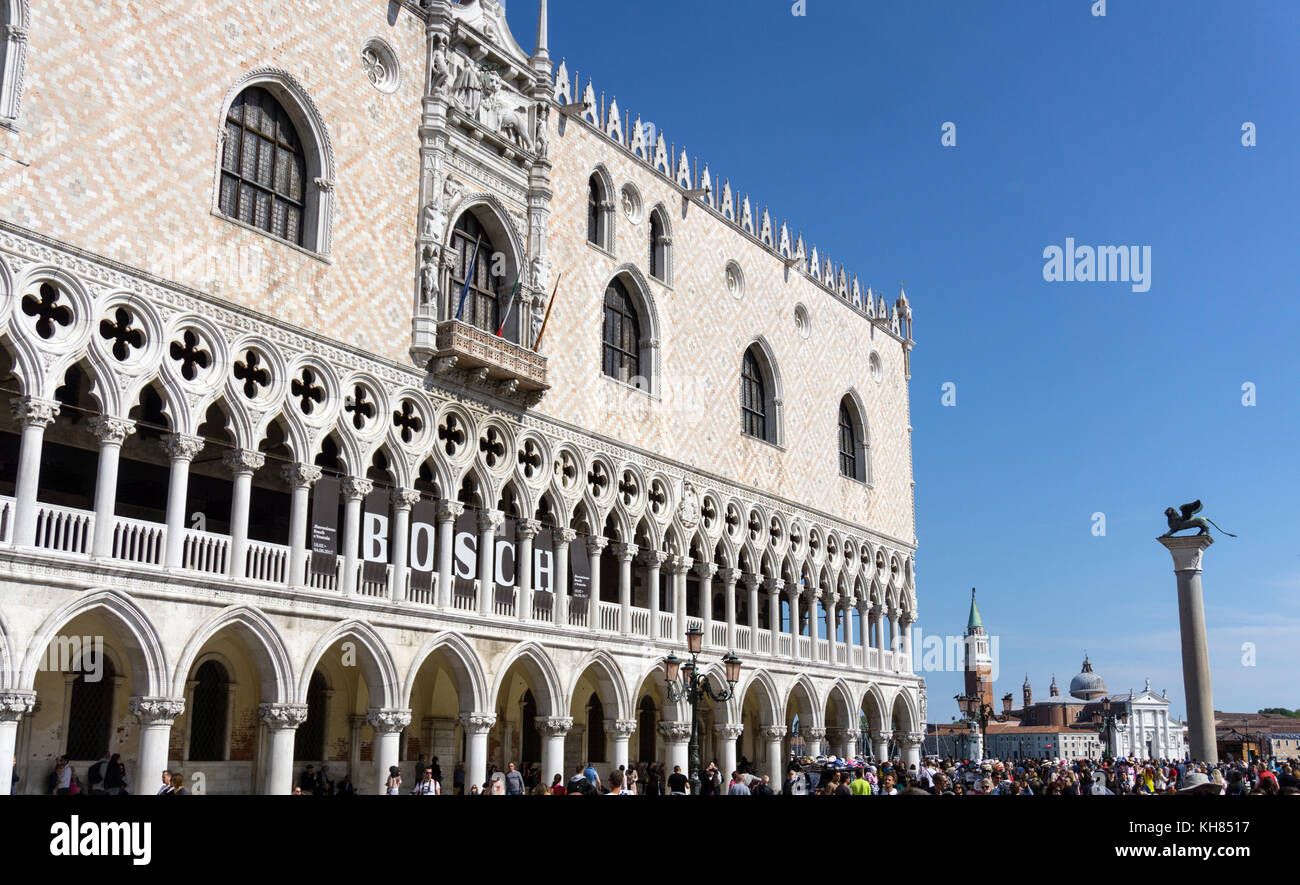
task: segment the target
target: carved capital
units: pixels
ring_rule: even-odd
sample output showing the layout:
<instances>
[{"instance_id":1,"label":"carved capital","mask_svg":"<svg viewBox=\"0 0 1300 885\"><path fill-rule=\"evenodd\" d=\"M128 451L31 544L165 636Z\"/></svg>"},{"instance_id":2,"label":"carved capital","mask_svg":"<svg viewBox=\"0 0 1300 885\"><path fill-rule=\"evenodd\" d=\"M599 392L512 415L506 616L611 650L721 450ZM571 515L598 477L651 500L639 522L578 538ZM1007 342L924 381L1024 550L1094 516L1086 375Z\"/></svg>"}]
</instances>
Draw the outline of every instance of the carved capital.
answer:
<instances>
[{"instance_id":1,"label":"carved capital","mask_svg":"<svg viewBox=\"0 0 1300 885\"><path fill-rule=\"evenodd\" d=\"M718 576L728 588L734 588L735 584L740 580L742 573L739 569L733 568L723 568L718 571Z\"/></svg>"},{"instance_id":2,"label":"carved capital","mask_svg":"<svg viewBox=\"0 0 1300 885\"><path fill-rule=\"evenodd\" d=\"M925 735L921 732L910 732L899 738L899 743L906 749L913 749L919 747L923 743Z\"/></svg>"},{"instance_id":3,"label":"carved capital","mask_svg":"<svg viewBox=\"0 0 1300 885\"><path fill-rule=\"evenodd\" d=\"M450 501L444 500L439 502L437 513L438 520L442 522L451 522L463 515L465 508L465 504L455 501Z\"/></svg>"},{"instance_id":4,"label":"carved capital","mask_svg":"<svg viewBox=\"0 0 1300 885\"><path fill-rule=\"evenodd\" d=\"M313 465L298 463L284 465L281 471L281 478L292 488L311 488L323 475L322 468Z\"/></svg>"},{"instance_id":5,"label":"carved capital","mask_svg":"<svg viewBox=\"0 0 1300 885\"><path fill-rule=\"evenodd\" d=\"M201 452L205 445L205 441L201 438L180 434L166 434L159 441L159 445L166 453L171 461L192 461Z\"/></svg>"},{"instance_id":6,"label":"carved capital","mask_svg":"<svg viewBox=\"0 0 1300 885\"><path fill-rule=\"evenodd\" d=\"M760 729L761 736L766 740L771 741L783 739L786 735L787 731L786 727L782 726L765 726Z\"/></svg>"},{"instance_id":7,"label":"carved capital","mask_svg":"<svg viewBox=\"0 0 1300 885\"><path fill-rule=\"evenodd\" d=\"M588 539L586 543L589 555L594 556L599 556L605 550L609 543L607 538L598 536L588 537Z\"/></svg>"},{"instance_id":8,"label":"carved capital","mask_svg":"<svg viewBox=\"0 0 1300 885\"><path fill-rule=\"evenodd\" d=\"M574 721L571 717L544 717L540 716L535 718L535 724L539 732L546 737L565 737L573 727Z\"/></svg>"},{"instance_id":9,"label":"carved capital","mask_svg":"<svg viewBox=\"0 0 1300 885\"><path fill-rule=\"evenodd\" d=\"M658 550L644 550L640 555L640 561L642 565L646 567L661 568L668 559L668 554Z\"/></svg>"},{"instance_id":10,"label":"carved capital","mask_svg":"<svg viewBox=\"0 0 1300 885\"><path fill-rule=\"evenodd\" d=\"M873 740L884 742L887 742L893 739L894 735L894 731L880 731L873 734Z\"/></svg>"},{"instance_id":11,"label":"carved capital","mask_svg":"<svg viewBox=\"0 0 1300 885\"><path fill-rule=\"evenodd\" d=\"M11 401L11 411L15 420L24 427L31 426L45 428L51 424L59 414L61 406L58 402L42 400L30 397L15 399Z\"/></svg>"},{"instance_id":12,"label":"carved capital","mask_svg":"<svg viewBox=\"0 0 1300 885\"><path fill-rule=\"evenodd\" d=\"M290 729L295 730L306 721L308 714L308 707L304 704L263 703L258 706L258 717L270 730L281 730Z\"/></svg>"},{"instance_id":13,"label":"carved capital","mask_svg":"<svg viewBox=\"0 0 1300 885\"><path fill-rule=\"evenodd\" d=\"M620 563L626 562L630 562L636 557L639 548L633 544L622 543L614 545L612 551Z\"/></svg>"},{"instance_id":14,"label":"carved capital","mask_svg":"<svg viewBox=\"0 0 1300 885\"><path fill-rule=\"evenodd\" d=\"M396 488L390 492L390 499L395 506L399 509L404 509L408 510L414 507L421 499L421 493L416 490Z\"/></svg>"},{"instance_id":15,"label":"carved capital","mask_svg":"<svg viewBox=\"0 0 1300 885\"><path fill-rule=\"evenodd\" d=\"M148 697L137 696L130 698L128 708L130 713L136 717L142 726L146 727L154 725L169 725L185 711L185 700L180 698Z\"/></svg>"},{"instance_id":16,"label":"carved capital","mask_svg":"<svg viewBox=\"0 0 1300 885\"><path fill-rule=\"evenodd\" d=\"M239 449L233 449L224 453L222 460L224 465L236 474L245 473L254 473L262 468L265 463L265 457L263 453Z\"/></svg>"},{"instance_id":17,"label":"carved capital","mask_svg":"<svg viewBox=\"0 0 1300 885\"><path fill-rule=\"evenodd\" d=\"M504 521L505 517L503 511L492 510L485 510L479 512L477 523L478 529L482 534L490 531L494 533L500 528Z\"/></svg>"},{"instance_id":18,"label":"carved capital","mask_svg":"<svg viewBox=\"0 0 1300 885\"><path fill-rule=\"evenodd\" d=\"M614 719L605 721L605 726L608 732L612 733L617 737L625 739L629 738L637 730L638 724L635 719Z\"/></svg>"},{"instance_id":19,"label":"carved capital","mask_svg":"<svg viewBox=\"0 0 1300 885\"><path fill-rule=\"evenodd\" d=\"M459 718L460 723L468 734L486 734L494 727L497 718L495 714L481 713L462 713Z\"/></svg>"},{"instance_id":20,"label":"carved capital","mask_svg":"<svg viewBox=\"0 0 1300 885\"><path fill-rule=\"evenodd\" d=\"M341 484L341 493L345 501L357 501L362 500L374 490L374 482L365 478L347 476Z\"/></svg>"},{"instance_id":21,"label":"carved capital","mask_svg":"<svg viewBox=\"0 0 1300 885\"><path fill-rule=\"evenodd\" d=\"M32 691L7 690L0 693L0 722L16 722L25 714L33 712L36 706L36 693Z\"/></svg>"},{"instance_id":22,"label":"carved capital","mask_svg":"<svg viewBox=\"0 0 1300 885\"><path fill-rule=\"evenodd\" d=\"M367 712L366 720L376 732L386 734L398 733L410 725L412 714L410 709L392 709L370 708Z\"/></svg>"},{"instance_id":23,"label":"carved capital","mask_svg":"<svg viewBox=\"0 0 1300 885\"><path fill-rule=\"evenodd\" d=\"M679 743L689 741L691 728L690 722L661 721L658 726L659 733L668 743Z\"/></svg>"},{"instance_id":24,"label":"carved capital","mask_svg":"<svg viewBox=\"0 0 1300 885\"><path fill-rule=\"evenodd\" d=\"M6 24L0 30L0 35L13 42L27 42L29 37L29 30L14 24Z\"/></svg>"},{"instance_id":25,"label":"carved capital","mask_svg":"<svg viewBox=\"0 0 1300 885\"><path fill-rule=\"evenodd\" d=\"M534 540L543 528L541 521L527 519L519 521L516 525L516 532L517 540L521 541L526 540Z\"/></svg>"},{"instance_id":26,"label":"carved capital","mask_svg":"<svg viewBox=\"0 0 1300 885\"><path fill-rule=\"evenodd\" d=\"M127 438L135 433L135 421L100 415L89 420L86 425L87 431L98 440L101 446L121 446Z\"/></svg>"},{"instance_id":27,"label":"carved capital","mask_svg":"<svg viewBox=\"0 0 1300 885\"><path fill-rule=\"evenodd\" d=\"M669 567L670 573L675 576L680 575L686 575L690 570L694 561L690 556L670 556Z\"/></svg>"},{"instance_id":28,"label":"carved capital","mask_svg":"<svg viewBox=\"0 0 1300 885\"><path fill-rule=\"evenodd\" d=\"M741 582L745 586L746 590L751 592L757 590L762 580L761 575L747 573L742 575Z\"/></svg>"},{"instance_id":29,"label":"carved capital","mask_svg":"<svg viewBox=\"0 0 1300 885\"><path fill-rule=\"evenodd\" d=\"M726 740L736 740L740 738L743 733L744 729L743 725L737 724L715 724L714 729L715 735Z\"/></svg>"},{"instance_id":30,"label":"carved capital","mask_svg":"<svg viewBox=\"0 0 1300 885\"><path fill-rule=\"evenodd\" d=\"M575 530L567 528L555 530L554 535L555 543L568 545L574 541L578 535Z\"/></svg>"},{"instance_id":31,"label":"carved capital","mask_svg":"<svg viewBox=\"0 0 1300 885\"><path fill-rule=\"evenodd\" d=\"M769 593L775 593L779 594L785 587L785 583L782 579L770 578L763 581L762 588Z\"/></svg>"},{"instance_id":32,"label":"carved capital","mask_svg":"<svg viewBox=\"0 0 1300 885\"><path fill-rule=\"evenodd\" d=\"M820 742L825 739L827 732L825 728L817 727L809 727L801 729L802 736L808 740Z\"/></svg>"},{"instance_id":33,"label":"carved capital","mask_svg":"<svg viewBox=\"0 0 1300 885\"><path fill-rule=\"evenodd\" d=\"M702 580L711 581L720 569L715 563L702 562L695 566L695 570L698 577Z\"/></svg>"}]
</instances>

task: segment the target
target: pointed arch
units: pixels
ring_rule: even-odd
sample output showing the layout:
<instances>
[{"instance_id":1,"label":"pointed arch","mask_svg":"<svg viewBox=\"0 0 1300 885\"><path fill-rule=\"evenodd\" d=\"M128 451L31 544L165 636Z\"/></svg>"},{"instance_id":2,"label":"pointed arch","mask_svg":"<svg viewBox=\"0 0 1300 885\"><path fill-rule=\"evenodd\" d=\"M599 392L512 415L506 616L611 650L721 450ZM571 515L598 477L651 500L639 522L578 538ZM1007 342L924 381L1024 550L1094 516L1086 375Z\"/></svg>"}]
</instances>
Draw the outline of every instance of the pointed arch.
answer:
<instances>
[{"instance_id":1,"label":"pointed arch","mask_svg":"<svg viewBox=\"0 0 1300 885\"><path fill-rule=\"evenodd\" d=\"M745 435L778 446L784 446L784 432L783 411L784 399L782 378L773 348L764 336L760 335L751 341L745 349L740 368L741 382L740 390L741 396L742 430Z\"/></svg>"},{"instance_id":2,"label":"pointed arch","mask_svg":"<svg viewBox=\"0 0 1300 885\"><path fill-rule=\"evenodd\" d=\"M607 718L621 719L632 718L633 711L625 681L621 670L613 656L603 649L597 649L586 656L577 666L565 697L564 710L571 709L574 702L578 700L576 693L583 677L590 669L596 673L594 677Z\"/></svg>"},{"instance_id":3,"label":"pointed arch","mask_svg":"<svg viewBox=\"0 0 1300 885\"><path fill-rule=\"evenodd\" d=\"M866 408L862 399L856 388L850 387L844 394L839 403L837 420L838 432L839 468L841 476L871 486L874 481L871 460L871 440Z\"/></svg>"},{"instance_id":4,"label":"pointed arch","mask_svg":"<svg viewBox=\"0 0 1300 885\"><path fill-rule=\"evenodd\" d=\"M615 250L616 237L615 188L613 179L605 165L597 163L588 179L587 208L587 242L612 254Z\"/></svg>"},{"instance_id":5,"label":"pointed arch","mask_svg":"<svg viewBox=\"0 0 1300 885\"><path fill-rule=\"evenodd\" d=\"M636 265L624 264L615 270L606 286L601 303L601 370L603 376L613 378L653 396L660 394L661 354L661 323L649 283Z\"/></svg>"},{"instance_id":6,"label":"pointed arch","mask_svg":"<svg viewBox=\"0 0 1300 885\"><path fill-rule=\"evenodd\" d=\"M853 729L858 728L858 717L855 712L859 707L854 701L854 693L849 687L843 678L839 678L832 685L828 693L826 711L826 722L841 727Z\"/></svg>"},{"instance_id":7,"label":"pointed arch","mask_svg":"<svg viewBox=\"0 0 1300 885\"><path fill-rule=\"evenodd\" d=\"M564 715L562 705L567 698L560 678L553 663L543 647L535 641L526 641L515 647L503 661L496 675L491 693L491 709L495 709L504 685L504 680L515 663L521 664L533 681L532 689L542 695L538 699L538 716L555 716Z\"/></svg>"},{"instance_id":8,"label":"pointed arch","mask_svg":"<svg viewBox=\"0 0 1300 885\"><path fill-rule=\"evenodd\" d=\"M256 608L245 605L234 605L222 610L195 631L182 651L172 678L172 697L185 697L190 673L207 643L223 631L231 629L251 639L250 645L257 664L262 687L262 703L291 703L296 689L291 657L280 633L265 615Z\"/></svg>"},{"instance_id":9,"label":"pointed arch","mask_svg":"<svg viewBox=\"0 0 1300 885\"><path fill-rule=\"evenodd\" d=\"M785 717L787 721L793 716L798 709L796 702L797 695L802 694L805 698L812 721L804 724L806 726L820 726L825 707L821 700L811 679L805 674L800 674L791 684L785 696Z\"/></svg>"},{"instance_id":10,"label":"pointed arch","mask_svg":"<svg viewBox=\"0 0 1300 885\"><path fill-rule=\"evenodd\" d=\"M661 202L655 206L649 214L649 254L647 268L649 277L667 286L671 286L673 279L673 240L670 215Z\"/></svg>"},{"instance_id":11,"label":"pointed arch","mask_svg":"<svg viewBox=\"0 0 1300 885\"><path fill-rule=\"evenodd\" d=\"M461 666L451 668L456 684L460 707L463 712L486 712L491 709L486 677L481 660L471 644L460 634L448 631L433 636L424 643L416 654L401 690L400 700L401 708L409 708L418 676L428 658L438 651L443 651Z\"/></svg>"},{"instance_id":12,"label":"pointed arch","mask_svg":"<svg viewBox=\"0 0 1300 885\"><path fill-rule=\"evenodd\" d=\"M760 668L754 671L740 693L741 698L747 697L750 691L756 691L760 711L766 716L768 725L780 725L784 721L786 707L781 693L778 689L772 675L765 669Z\"/></svg>"},{"instance_id":13,"label":"pointed arch","mask_svg":"<svg viewBox=\"0 0 1300 885\"><path fill-rule=\"evenodd\" d=\"M297 699L299 703L306 703L312 676L325 653L336 643L345 639L356 640L365 652L357 658L364 675L370 699L370 706L385 709L393 708L397 702L401 684L390 652L386 644L371 625L363 621L354 619L334 625L314 646L299 677Z\"/></svg>"},{"instance_id":14,"label":"pointed arch","mask_svg":"<svg viewBox=\"0 0 1300 885\"><path fill-rule=\"evenodd\" d=\"M880 686L874 683L869 683L861 698L859 709L866 713L870 730L875 734L889 729L889 721L886 713L890 707Z\"/></svg>"},{"instance_id":15,"label":"pointed arch","mask_svg":"<svg viewBox=\"0 0 1300 885\"><path fill-rule=\"evenodd\" d=\"M24 84L30 22L29 0L0 0L0 75L0 121L12 125L19 117Z\"/></svg>"}]
</instances>

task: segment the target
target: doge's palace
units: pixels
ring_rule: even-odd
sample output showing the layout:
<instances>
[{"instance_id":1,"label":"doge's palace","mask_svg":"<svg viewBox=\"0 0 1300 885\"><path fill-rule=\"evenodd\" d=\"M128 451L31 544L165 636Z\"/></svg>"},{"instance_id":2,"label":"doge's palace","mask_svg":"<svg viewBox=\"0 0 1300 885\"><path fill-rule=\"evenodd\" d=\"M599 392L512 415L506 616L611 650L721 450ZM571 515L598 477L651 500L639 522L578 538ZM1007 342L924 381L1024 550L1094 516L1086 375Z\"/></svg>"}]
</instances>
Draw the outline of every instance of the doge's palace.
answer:
<instances>
[{"instance_id":1,"label":"doge's palace","mask_svg":"<svg viewBox=\"0 0 1300 885\"><path fill-rule=\"evenodd\" d=\"M743 756L778 780L793 744L811 753L918 759L927 711L907 638L917 614L909 391L912 315L905 294L887 300L752 195L733 189L722 158L698 158L643 116L668 124L675 95L642 110L620 107L614 90L628 71L578 72L582 48L549 31L546 0L530 52L515 39L499 0L328 0L58 4L0 0L0 391L0 602L0 785L15 759L19 793L45 793L60 756L82 773L105 754L122 754L132 792L153 793L165 768L209 793L287 793L308 763L375 794L392 766L437 755L449 790L456 765L481 784L489 766L540 764L544 781L591 760L599 770L652 761L687 767L690 711L665 691L663 660L698 628L715 686L729 650L743 660L735 700L700 708L701 754L729 772Z\"/></svg>"}]
</instances>

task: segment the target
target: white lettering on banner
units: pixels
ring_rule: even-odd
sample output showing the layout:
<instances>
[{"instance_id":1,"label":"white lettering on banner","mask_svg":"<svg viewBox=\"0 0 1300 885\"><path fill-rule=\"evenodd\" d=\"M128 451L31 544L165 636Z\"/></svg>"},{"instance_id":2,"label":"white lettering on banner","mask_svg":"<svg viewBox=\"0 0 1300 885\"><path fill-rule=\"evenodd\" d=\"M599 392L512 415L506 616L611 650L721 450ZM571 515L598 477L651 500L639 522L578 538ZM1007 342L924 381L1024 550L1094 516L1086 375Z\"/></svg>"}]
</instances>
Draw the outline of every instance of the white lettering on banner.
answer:
<instances>
[{"instance_id":1,"label":"white lettering on banner","mask_svg":"<svg viewBox=\"0 0 1300 885\"><path fill-rule=\"evenodd\" d=\"M472 580L476 578L476 571L477 541L474 535L470 533L461 533L455 537L453 548L455 561L455 577Z\"/></svg>"},{"instance_id":2,"label":"white lettering on banner","mask_svg":"<svg viewBox=\"0 0 1300 885\"><path fill-rule=\"evenodd\" d=\"M551 592L553 588L554 554L549 550L534 550L533 586L535 590Z\"/></svg>"},{"instance_id":3,"label":"white lettering on banner","mask_svg":"<svg viewBox=\"0 0 1300 885\"><path fill-rule=\"evenodd\" d=\"M364 561L369 562L387 563L389 558L388 547L389 518L379 513L364 513L364 533L363 556Z\"/></svg>"},{"instance_id":4,"label":"white lettering on banner","mask_svg":"<svg viewBox=\"0 0 1300 885\"><path fill-rule=\"evenodd\" d=\"M495 576L494 583L499 586L508 587L516 587L517 573L517 558L513 543L505 541L500 541L496 543L495 558ZM510 554L511 569L508 580L506 579L503 562L506 553Z\"/></svg>"},{"instance_id":5,"label":"white lettering on banner","mask_svg":"<svg viewBox=\"0 0 1300 885\"><path fill-rule=\"evenodd\" d=\"M435 570L435 527L427 523L417 522L412 525L409 555L409 563L411 568L419 572L431 572Z\"/></svg>"}]
</instances>

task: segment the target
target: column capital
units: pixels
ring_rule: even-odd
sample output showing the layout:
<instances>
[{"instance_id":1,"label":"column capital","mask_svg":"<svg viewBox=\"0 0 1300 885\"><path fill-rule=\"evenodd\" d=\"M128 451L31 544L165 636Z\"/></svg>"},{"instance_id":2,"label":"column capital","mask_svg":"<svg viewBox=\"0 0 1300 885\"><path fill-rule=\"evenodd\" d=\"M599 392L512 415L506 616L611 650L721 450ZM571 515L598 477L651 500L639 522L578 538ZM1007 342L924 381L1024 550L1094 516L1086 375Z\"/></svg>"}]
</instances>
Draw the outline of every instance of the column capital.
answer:
<instances>
[{"instance_id":1,"label":"column capital","mask_svg":"<svg viewBox=\"0 0 1300 885\"><path fill-rule=\"evenodd\" d=\"M691 726L689 722L665 721L661 721L658 726L659 733L668 743L680 743L688 741L690 737Z\"/></svg>"},{"instance_id":2,"label":"column capital","mask_svg":"<svg viewBox=\"0 0 1300 885\"><path fill-rule=\"evenodd\" d=\"M834 743L841 743L847 739L849 729L843 728L831 727L826 729L826 736Z\"/></svg>"},{"instance_id":3,"label":"column capital","mask_svg":"<svg viewBox=\"0 0 1300 885\"><path fill-rule=\"evenodd\" d=\"M573 727L574 721L571 717L553 717L537 716L534 721L539 732L546 737L565 737Z\"/></svg>"},{"instance_id":4,"label":"column capital","mask_svg":"<svg viewBox=\"0 0 1300 885\"><path fill-rule=\"evenodd\" d=\"M881 730L883 731L874 732L872 738L875 740L887 742L893 739L895 733L893 731L889 731Z\"/></svg>"},{"instance_id":5,"label":"column capital","mask_svg":"<svg viewBox=\"0 0 1300 885\"><path fill-rule=\"evenodd\" d=\"M1209 534L1192 536L1170 537L1163 537L1156 539L1160 544L1168 549L1173 558L1175 573L1199 573L1203 570L1201 565L1204 552L1214 543L1213 539Z\"/></svg>"},{"instance_id":6,"label":"column capital","mask_svg":"<svg viewBox=\"0 0 1300 885\"><path fill-rule=\"evenodd\" d=\"M505 516L504 512L497 510L483 510L478 513L477 526L480 533L490 531L494 532L500 528L504 522Z\"/></svg>"},{"instance_id":7,"label":"column capital","mask_svg":"<svg viewBox=\"0 0 1300 885\"><path fill-rule=\"evenodd\" d=\"M906 735L899 738L899 742L906 749L913 749L919 747L923 742L925 736L923 732L908 732Z\"/></svg>"},{"instance_id":8,"label":"column capital","mask_svg":"<svg viewBox=\"0 0 1300 885\"><path fill-rule=\"evenodd\" d=\"M164 434L159 441L160 448L164 450L171 461L192 461L205 446L204 438L180 434Z\"/></svg>"},{"instance_id":9,"label":"column capital","mask_svg":"<svg viewBox=\"0 0 1300 885\"><path fill-rule=\"evenodd\" d=\"M822 727L807 727L801 729L802 736L809 740L817 741L821 741L825 739L828 731Z\"/></svg>"},{"instance_id":10,"label":"column capital","mask_svg":"<svg viewBox=\"0 0 1300 885\"><path fill-rule=\"evenodd\" d=\"M292 463L283 466L280 473L282 479L293 488L311 488L323 475L323 469L317 466L301 463Z\"/></svg>"},{"instance_id":11,"label":"column capital","mask_svg":"<svg viewBox=\"0 0 1300 885\"><path fill-rule=\"evenodd\" d=\"M828 591L822 595L823 605L825 609L833 611L840 599L839 595L833 591Z\"/></svg>"},{"instance_id":12,"label":"column capital","mask_svg":"<svg viewBox=\"0 0 1300 885\"><path fill-rule=\"evenodd\" d=\"M453 521L463 515L465 510L465 505L457 501L441 500L437 509L437 520L444 522Z\"/></svg>"},{"instance_id":13,"label":"column capital","mask_svg":"<svg viewBox=\"0 0 1300 885\"><path fill-rule=\"evenodd\" d=\"M786 736L787 730L785 726L761 726L760 731L761 735L769 741L782 739Z\"/></svg>"},{"instance_id":14,"label":"column capital","mask_svg":"<svg viewBox=\"0 0 1300 885\"><path fill-rule=\"evenodd\" d=\"M32 691L7 690L0 693L0 722L9 722L18 721L24 715L33 712L36 706L36 693Z\"/></svg>"},{"instance_id":15,"label":"column capital","mask_svg":"<svg viewBox=\"0 0 1300 885\"><path fill-rule=\"evenodd\" d=\"M719 568L716 564L707 562L696 563L695 570L700 580L711 581L718 572Z\"/></svg>"},{"instance_id":16,"label":"column capital","mask_svg":"<svg viewBox=\"0 0 1300 885\"><path fill-rule=\"evenodd\" d=\"M262 468L265 463L265 457L263 453L241 449L232 449L224 453L222 459L223 464L237 475L243 473L251 474Z\"/></svg>"},{"instance_id":17,"label":"column capital","mask_svg":"<svg viewBox=\"0 0 1300 885\"><path fill-rule=\"evenodd\" d=\"M420 492L412 489L394 488L390 494L390 501L400 510L408 510L412 508L420 501L422 496Z\"/></svg>"},{"instance_id":18,"label":"column capital","mask_svg":"<svg viewBox=\"0 0 1300 885\"><path fill-rule=\"evenodd\" d=\"M761 575L750 573L744 573L741 578L741 582L745 587L747 591L753 591L758 588L762 580Z\"/></svg>"},{"instance_id":19,"label":"column capital","mask_svg":"<svg viewBox=\"0 0 1300 885\"><path fill-rule=\"evenodd\" d=\"M763 581L763 588L770 593L780 593L785 587L785 583L782 579L776 578L769 578Z\"/></svg>"},{"instance_id":20,"label":"column capital","mask_svg":"<svg viewBox=\"0 0 1300 885\"><path fill-rule=\"evenodd\" d=\"M543 523L534 519L524 519L518 521L516 525L516 536L518 541L527 540L534 540L544 527Z\"/></svg>"},{"instance_id":21,"label":"column capital","mask_svg":"<svg viewBox=\"0 0 1300 885\"><path fill-rule=\"evenodd\" d=\"M258 708L258 718L271 730L295 730L306 721L308 714L308 708L306 704L281 703L261 703Z\"/></svg>"},{"instance_id":22,"label":"column capital","mask_svg":"<svg viewBox=\"0 0 1300 885\"><path fill-rule=\"evenodd\" d=\"M676 555L670 557L669 565L671 574L675 575L685 575L692 567L694 560L687 556Z\"/></svg>"},{"instance_id":23,"label":"column capital","mask_svg":"<svg viewBox=\"0 0 1300 885\"><path fill-rule=\"evenodd\" d=\"M15 421L24 426L38 426L42 428L48 427L60 413L61 404L56 401L45 400L32 397L22 397L11 400L11 411Z\"/></svg>"},{"instance_id":24,"label":"column capital","mask_svg":"<svg viewBox=\"0 0 1300 885\"><path fill-rule=\"evenodd\" d=\"M718 571L717 576L729 587L734 587L741 577L742 573L738 568L723 568Z\"/></svg>"},{"instance_id":25,"label":"column capital","mask_svg":"<svg viewBox=\"0 0 1300 885\"><path fill-rule=\"evenodd\" d=\"M578 533L574 530L570 528L562 528L554 531L553 536L555 543L569 544L576 540Z\"/></svg>"},{"instance_id":26,"label":"column capital","mask_svg":"<svg viewBox=\"0 0 1300 885\"><path fill-rule=\"evenodd\" d=\"M462 713L459 718L459 722L468 734L486 734L495 726L497 718L495 714L485 713Z\"/></svg>"},{"instance_id":27,"label":"column capital","mask_svg":"<svg viewBox=\"0 0 1300 885\"><path fill-rule=\"evenodd\" d=\"M605 550L609 543L608 539L601 536L592 536L587 539L586 545L589 555L595 556L599 555Z\"/></svg>"},{"instance_id":28,"label":"column capital","mask_svg":"<svg viewBox=\"0 0 1300 885\"><path fill-rule=\"evenodd\" d=\"M664 551L647 549L642 552L640 558L643 565L649 568L661 568L669 557Z\"/></svg>"},{"instance_id":29,"label":"column capital","mask_svg":"<svg viewBox=\"0 0 1300 885\"><path fill-rule=\"evenodd\" d=\"M374 491L374 481L359 477L349 476L344 478L341 484L341 493L345 501L358 501L363 499Z\"/></svg>"},{"instance_id":30,"label":"column capital","mask_svg":"<svg viewBox=\"0 0 1300 885\"><path fill-rule=\"evenodd\" d=\"M130 713L136 717L142 726L147 727L154 725L165 725L170 726L176 718L183 714L185 710L185 698L150 697L135 696L130 698L128 708Z\"/></svg>"},{"instance_id":31,"label":"column capital","mask_svg":"<svg viewBox=\"0 0 1300 885\"><path fill-rule=\"evenodd\" d=\"M616 557L621 562L631 562L635 557L639 549L635 544L619 543L612 546L612 551Z\"/></svg>"},{"instance_id":32,"label":"column capital","mask_svg":"<svg viewBox=\"0 0 1300 885\"><path fill-rule=\"evenodd\" d=\"M86 430L97 439L101 446L121 446L127 438L136 432L135 422L131 420L118 418L102 415L98 415L87 421Z\"/></svg>"},{"instance_id":33,"label":"column capital","mask_svg":"<svg viewBox=\"0 0 1300 885\"><path fill-rule=\"evenodd\" d=\"M410 725L412 714L410 709L393 709L371 708L367 711L366 718L367 722L376 732L386 734L398 733Z\"/></svg>"},{"instance_id":34,"label":"column capital","mask_svg":"<svg viewBox=\"0 0 1300 885\"><path fill-rule=\"evenodd\" d=\"M607 731L612 733L619 738L628 738L637 730L638 724L636 719L609 719L604 722Z\"/></svg>"},{"instance_id":35,"label":"column capital","mask_svg":"<svg viewBox=\"0 0 1300 885\"><path fill-rule=\"evenodd\" d=\"M879 619L884 612L884 609L882 605L878 603L872 603L869 608L870 612L870 617L874 619Z\"/></svg>"},{"instance_id":36,"label":"column capital","mask_svg":"<svg viewBox=\"0 0 1300 885\"><path fill-rule=\"evenodd\" d=\"M742 724L723 724L719 723L714 725L714 734L726 740L736 740L743 734L744 728Z\"/></svg>"},{"instance_id":37,"label":"column capital","mask_svg":"<svg viewBox=\"0 0 1300 885\"><path fill-rule=\"evenodd\" d=\"M917 619L914 613L908 610L904 610L901 614L900 623L906 628L915 623Z\"/></svg>"}]
</instances>

